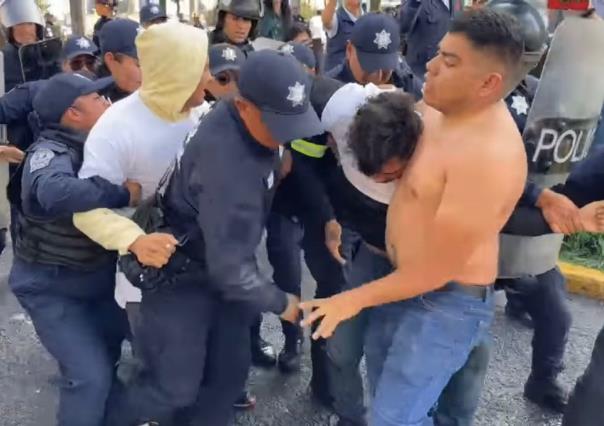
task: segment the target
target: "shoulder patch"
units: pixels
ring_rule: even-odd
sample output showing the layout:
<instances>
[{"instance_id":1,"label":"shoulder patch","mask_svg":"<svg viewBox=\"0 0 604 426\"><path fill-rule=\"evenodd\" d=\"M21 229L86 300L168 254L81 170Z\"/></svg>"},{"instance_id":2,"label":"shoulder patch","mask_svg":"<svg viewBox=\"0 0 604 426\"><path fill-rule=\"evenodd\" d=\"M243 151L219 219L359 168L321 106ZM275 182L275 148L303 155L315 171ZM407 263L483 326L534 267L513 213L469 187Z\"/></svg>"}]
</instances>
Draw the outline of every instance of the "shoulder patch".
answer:
<instances>
[{"instance_id":1,"label":"shoulder patch","mask_svg":"<svg viewBox=\"0 0 604 426\"><path fill-rule=\"evenodd\" d=\"M44 168L48 166L55 155L53 151L46 148L42 148L35 151L31 157L29 162L30 166L30 172L34 172L40 169Z\"/></svg>"}]
</instances>

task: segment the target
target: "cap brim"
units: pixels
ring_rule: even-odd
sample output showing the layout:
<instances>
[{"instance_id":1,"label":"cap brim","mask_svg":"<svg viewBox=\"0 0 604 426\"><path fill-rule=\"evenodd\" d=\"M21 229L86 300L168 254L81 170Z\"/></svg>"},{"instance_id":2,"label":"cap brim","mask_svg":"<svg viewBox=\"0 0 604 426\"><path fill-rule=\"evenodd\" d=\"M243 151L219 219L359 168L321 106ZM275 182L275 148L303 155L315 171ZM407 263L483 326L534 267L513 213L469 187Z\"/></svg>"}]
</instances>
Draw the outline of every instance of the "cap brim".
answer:
<instances>
[{"instance_id":1,"label":"cap brim","mask_svg":"<svg viewBox=\"0 0 604 426\"><path fill-rule=\"evenodd\" d=\"M82 96L101 91L107 88L112 85L114 81L113 77L104 77L91 82L91 84L86 87L79 96Z\"/></svg>"},{"instance_id":2,"label":"cap brim","mask_svg":"<svg viewBox=\"0 0 604 426\"><path fill-rule=\"evenodd\" d=\"M379 70L393 70L397 68L399 61L399 52L387 53L370 53L361 51L357 49L357 56L363 70L368 73L372 73Z\"/></svg>"},{"instance_id":3,"label":"cap brim","mask_svg":"<svg viewBox=\"0 0 604 426\"><path fill-rule=\"evenodd\" d=\"M279 143L284 144L297 139L318 135L324 132L323 127L319 118L310 104L308 108L304 113L298 114L280 114L270 111L262 111L262 118L272 135Z\"/></svg>"},{"instance_id":4,"label":"cap brim","mask_svg":"<svg viewBox=\"0 0 604 426\"><path fill-rule=\"evenodd\" d=\"M66 57L67 60L71 60L76 57L82 55L86 55L90 56L95 57L94 53L88 50L87 51L81 50L82 51L78 51L71 53L68 55Z\"/></svg>"},{"instance_id":5,"label":"cap brim","mask_svg":"<svg viewBox=\"0 0 604 426\"><path fill-rule=\"evenodd\" d=\"M233 70L237 71L240 70L240 65L235 64L231 63L225 63L215 67L210 67L210 72L212 76L216 76L219 73L228 70Z\"/></svg>"}]
</instances>

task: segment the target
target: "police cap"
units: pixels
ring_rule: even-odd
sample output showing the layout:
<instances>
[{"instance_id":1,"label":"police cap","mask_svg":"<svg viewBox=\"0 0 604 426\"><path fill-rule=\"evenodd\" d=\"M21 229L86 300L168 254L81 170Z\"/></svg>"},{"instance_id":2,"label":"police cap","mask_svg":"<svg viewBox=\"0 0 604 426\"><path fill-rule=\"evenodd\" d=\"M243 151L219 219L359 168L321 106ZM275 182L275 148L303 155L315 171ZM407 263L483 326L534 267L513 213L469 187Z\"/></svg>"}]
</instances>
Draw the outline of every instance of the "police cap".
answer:
<instances>
[{"instance_id":1,"label":"police cap","mask_svg":"<svg viewBox=\"0 0 604 426\"><path fill-rule=\"evenodd\" d=\"M351 34L350 41L356 50L357 56L361 66L364 71L370 73L380 70L393 70L397 68L399 62L400 52L400 32L398 23L392 16L380 13L370 13L362 16L357 20Z\"/></svg>"},{"instance_id":2,"label":"police cap","mask_svg":"<svg viewBox=\"0 0 604 426\"><path fill-rule=\"evenodd\" d=\"M273 137L280 143L286 143L293 140L312 136L323 133L323 128L317 115L310 104L310 77L293 57L273 51L266 50L258 52L251 52L242 66L239 79L239 89L241 96L254 104L261 112L263 121L267 126Z\"/></svg>"},{"instance_id":3,"label":"police cap","mask_svg":"<svg viewBox=\"0 0 604 426\"><path fill-rule=\"evenodd\" d=\"M61 73L50 78L36 94L33 100L32 106L43 124L55 124L59 123L63 115L73 104L76 99L82 96L100 91L108 87L113 83L113 79L109 77L104 78L94 81L78 73Z\"/></svg>"}]
</instances>

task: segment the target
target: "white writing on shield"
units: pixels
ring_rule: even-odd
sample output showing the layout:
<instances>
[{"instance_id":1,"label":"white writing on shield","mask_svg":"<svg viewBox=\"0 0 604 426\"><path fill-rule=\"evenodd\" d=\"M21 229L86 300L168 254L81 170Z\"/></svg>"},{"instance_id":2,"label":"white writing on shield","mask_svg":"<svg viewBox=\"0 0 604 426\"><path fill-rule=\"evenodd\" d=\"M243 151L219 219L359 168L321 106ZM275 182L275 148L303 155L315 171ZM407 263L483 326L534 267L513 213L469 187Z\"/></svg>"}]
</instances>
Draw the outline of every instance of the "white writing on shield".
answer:
<instances>
[{"instance_id":1,"label":"white writing on shield","mask_svg":"<svg viewBox=\"0 0 604 426\"><path fill-rule=\"evenodd\" d=\"M569 129L561 133L553 129L542 127L540 136L531 162L536 162L544 152L548 152L553 150L553 161L558 164L562 164L570 161L572 163L583 160L588 154L596 129L597 128L583 129L577 130L573 129Z\"/></svg>"}]
</instances>

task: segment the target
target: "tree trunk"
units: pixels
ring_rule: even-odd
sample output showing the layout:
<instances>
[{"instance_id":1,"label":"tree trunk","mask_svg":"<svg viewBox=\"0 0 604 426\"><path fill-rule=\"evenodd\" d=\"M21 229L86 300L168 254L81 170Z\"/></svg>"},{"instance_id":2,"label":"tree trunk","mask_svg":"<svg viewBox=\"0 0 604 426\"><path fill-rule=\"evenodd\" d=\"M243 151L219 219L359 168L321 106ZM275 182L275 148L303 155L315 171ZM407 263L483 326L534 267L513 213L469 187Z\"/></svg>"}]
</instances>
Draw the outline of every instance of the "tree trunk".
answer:
<instances>
[{"instance_id":1,"label":"tree trunk","mask_svg":"<svg viewBox=\"0 0 604 426\"><path fill-rule=\"evenodd\" d=\"M85 23L84 4L84 0L70 0L70 9L71 21L72 33L80 36L85 34Z\"/></svg>"},{"instance_id":2,"label":"tree trunk","mask_svg":"<svg viewBox=\"0 0 604 426\"><path fill-rule=\"evenodd\" d=\"M376 12L380 10L380 5L381 1L379 0L370 0L370 11L372 12Z\"/></svg>"}]
</instances>

